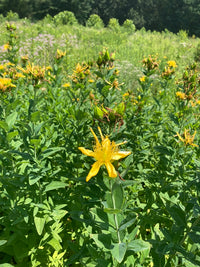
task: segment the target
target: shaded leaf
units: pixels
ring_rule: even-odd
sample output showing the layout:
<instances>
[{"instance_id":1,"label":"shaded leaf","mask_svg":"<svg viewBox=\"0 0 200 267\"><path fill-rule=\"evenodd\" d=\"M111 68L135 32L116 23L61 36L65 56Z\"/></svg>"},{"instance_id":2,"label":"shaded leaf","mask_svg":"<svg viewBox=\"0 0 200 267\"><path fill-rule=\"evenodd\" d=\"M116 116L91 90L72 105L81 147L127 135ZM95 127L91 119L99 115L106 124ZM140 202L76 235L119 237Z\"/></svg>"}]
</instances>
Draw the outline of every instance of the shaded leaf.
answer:
<instances>
[{"instance_id":1,"label":"shaded leaf","mask_svg":"<svg viewBox=\"0 0 200 267\"><path fill-rule=\"evenodd\" d=\"M36 229L39 235L41 235L44 228L45 223L45 219L44 218L35 216L34 218L34 222L36 227Z\"/></svg>"},{"instance_id":2,"label":"shaded leaf","mask_svg":"<svg viewBox=\"0 0 200 267\"><path fill-rule=\"evenodd\" d=\"M52 181L51 183L47 185L44 191L46 192L49 191L61 188L64 188L68 185L66 183L58 181Z\"/></svg>"},{"instance_id":3,"label":"shaded leaf","mask_svg":"<svg viewBox=\"0 0 200 267\"><path fill-rule=\"evenodd\" d=\"M112 247L113 246L111 250L112 255L120 264L123 260L127 249L127 244L125 243L112 243Z\"/></svg>"},{"instance_id":4,"label":"shaded leaf","mask_svg":"<svg viewBox=\"0 0 200 267\"><path fill-rule=\"evenodd\" d=\"M134 240L129 243L128 244L128 250L133 250L135 252L140 252L144 250L150 249L150 245L149 243L139 239L135 240Z\"/></svg>"}]
</instances>

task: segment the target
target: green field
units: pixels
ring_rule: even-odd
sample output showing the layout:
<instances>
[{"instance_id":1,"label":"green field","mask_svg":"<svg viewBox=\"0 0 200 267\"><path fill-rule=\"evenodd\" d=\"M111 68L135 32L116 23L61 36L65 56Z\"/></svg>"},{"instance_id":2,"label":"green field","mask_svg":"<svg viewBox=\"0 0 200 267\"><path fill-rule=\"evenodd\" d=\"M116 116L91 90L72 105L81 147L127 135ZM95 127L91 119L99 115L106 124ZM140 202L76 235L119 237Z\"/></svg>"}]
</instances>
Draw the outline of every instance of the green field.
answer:
<instances>
[{"instance_id":1,"label":"green field","mask_svg":"<svg viewBox=\"0 0 200 267\"><path fill-rule=\"evenodd\" d=\"M189 37L184 30L174 34L166 30L162 32L153 32L143 29L137 30L129 23L127 27L118 25L115 21L106 28L75 25L64 25L47 18L32 24L28 19L0 23L0 212L0 267L47 266L51 267L68 266L91 266L164 267L180 266L189 267L200 266L200 119L200 38Z\"/></svg>"}]
</instances>

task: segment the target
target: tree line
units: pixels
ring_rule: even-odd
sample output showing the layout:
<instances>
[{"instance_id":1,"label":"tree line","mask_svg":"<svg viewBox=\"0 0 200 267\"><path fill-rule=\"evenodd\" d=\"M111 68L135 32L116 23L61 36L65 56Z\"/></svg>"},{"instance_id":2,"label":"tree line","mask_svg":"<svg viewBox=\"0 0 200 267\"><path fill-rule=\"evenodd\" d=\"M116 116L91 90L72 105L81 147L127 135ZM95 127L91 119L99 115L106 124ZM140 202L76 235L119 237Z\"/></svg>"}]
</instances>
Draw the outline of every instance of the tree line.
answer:
<instances>
[{"instance_id":1,"label":"tree line","mask_svg":"<svg viewBox=\"0 0 200 267\"><path fill-rule=\"evenodd\" d=\"M84 0L4 0L0 0L0 13L6 16L6 13L11 10L19 15L20 18L28 17L30 19L35 20L39 20L43 18L48 14L53 16L64 10L73 12L79 23L84 25L91 14L96 14L100 16L106 26L110 18L116 18L121 25L126 19L132 20L138 30L143 27L148 30L152 30L161 31L167 29L172 32L176 33L182 29L186 31L191 35L200 36L200 1L198 0L141 0Z\"/></svg>"}]
</instances>

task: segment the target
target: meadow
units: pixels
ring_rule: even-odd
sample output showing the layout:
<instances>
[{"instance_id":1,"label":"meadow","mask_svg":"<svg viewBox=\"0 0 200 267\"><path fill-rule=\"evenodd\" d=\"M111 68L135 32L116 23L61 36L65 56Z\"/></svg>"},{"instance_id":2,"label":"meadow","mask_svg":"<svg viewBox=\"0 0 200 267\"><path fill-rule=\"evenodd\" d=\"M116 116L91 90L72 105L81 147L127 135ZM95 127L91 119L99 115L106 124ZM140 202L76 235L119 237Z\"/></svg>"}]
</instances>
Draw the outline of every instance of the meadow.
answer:
<instances>
[{"instance_id":1,"label":"meadow","mask_svg":"<svg viewBox=\"0 0 200 267\"><path fill-rule=\"evenodd\" d=\"M14 21L0 20L0 182L0 267L49 266L49 267L80 266L169 267L178 266L189 267L200 266L200 121L200 38L189 37L185 31L174 34L166 30L162 32L151 32L144 29L136 30L130 22L120 27L114 19L107 27L82 26L77 24L69 25L55 23L47 16L44 20L33 23L26 19L18 19Z\"/></svg>"}]
</instances>

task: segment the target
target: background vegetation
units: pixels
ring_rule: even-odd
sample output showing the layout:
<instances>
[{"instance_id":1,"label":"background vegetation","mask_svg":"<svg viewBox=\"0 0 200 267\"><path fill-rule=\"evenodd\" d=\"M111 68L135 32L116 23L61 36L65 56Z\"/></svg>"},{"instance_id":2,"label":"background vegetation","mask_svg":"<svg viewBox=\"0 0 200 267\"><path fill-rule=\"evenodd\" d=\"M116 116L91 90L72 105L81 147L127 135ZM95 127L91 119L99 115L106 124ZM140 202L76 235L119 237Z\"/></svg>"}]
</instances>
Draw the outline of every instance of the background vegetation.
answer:
<instances>
[{"instance_id":1,"label":"background vegetation","mask_svg":"<svg viewBox=\"0 0 200 267\"><path fill-rule=\"evenodd\" d=\"M170 0L172 1L164 0L153 0L149 1L141 0L130 1L110 0L109 1L105 0L98 1L94 0L83 0L79 1L75 0L59 0L55 1L51 0L37 0L33 1L29 0L0 0L0 13L5 16L11 10L19 14L20 18L26 17L33 20L43 19L48 14L54 16L60 12L65 10L73 12L78 21L83 25L85 24L91 14L96 14L100 16L106 26L108 23L110 18L114 18L118 19L121 25L126 19L132 19L137 29L141 29L143 27L148 30L153 30L160 31L167 29L172 32L176 33L180 30L186 30L191 35L195 34L196 36L200 36L200 29L199 25L200 17L200 4L198 0Z\"/></svg>"}]
</instances>

